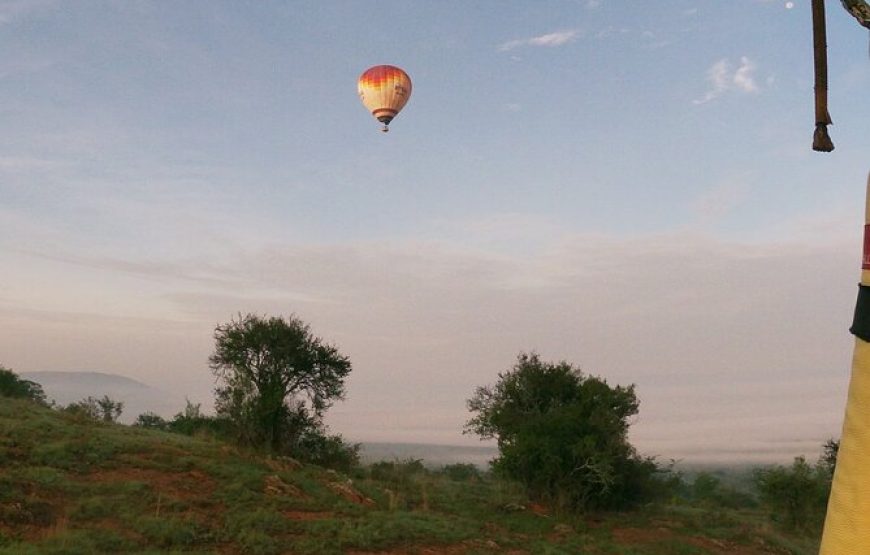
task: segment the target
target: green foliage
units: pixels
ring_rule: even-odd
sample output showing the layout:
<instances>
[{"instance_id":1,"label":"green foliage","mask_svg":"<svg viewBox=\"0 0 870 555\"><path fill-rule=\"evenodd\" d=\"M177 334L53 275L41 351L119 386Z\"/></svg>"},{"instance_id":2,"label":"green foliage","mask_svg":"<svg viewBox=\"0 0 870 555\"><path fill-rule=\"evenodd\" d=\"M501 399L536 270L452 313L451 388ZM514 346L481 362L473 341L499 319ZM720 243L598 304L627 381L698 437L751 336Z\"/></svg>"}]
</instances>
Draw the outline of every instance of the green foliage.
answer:
<instances>
[{"instance_id":1,"label":"green foliage","mask_svg":"<svg viewBox=\"0 0 870 555\"><path fill-rule=\"evenodd\" d=\"M284 552L281 547L281 543L275 536L287 532L291 526L291 522L275 510L259 508L239 508L241 509L232 511L225 517L225 529L227 534L242 547L242 552L254 555L276 555Z\"/></svg>"},{"instance_id":2,"label":"green foliage","mask_svg":"<svg viewBox=\"0 0 870 555\"><path fill-rule=\"evenodd\" d=\"M103 425L16 398L0 401L0 555L120 553L159 554L183 553L320 554L356 552L435 552L494 554L503 553L582 553L660 555L714 551L713 540L729 552L771 552L809 555L818 551L813 537L788 533L770 525L757 511L737 510L700 504L647 505L638 511L574 514L531 502L521 485L486 472L478 479L464 480L472 468L453 464L448 471L428 471L419 459L397 460L355 470L353 483L338 473L276 457L265 458L256 452L209 437L193 437L136 427ZM353 503L332 488L337 482L374 500L374 505ZM715 472L719 487L699 489L714 494L733 482L730 474Z\"/></svg>"},{"instance_id":3,"label":"green foliage","mask_svg":"<svg viewBox=\"0 0 870 555\"><path fill-rule=\"evenodd\" d=\"M195 404L186 399L186 405L183 411L176 414L172 420L166 423L165 430L185 435L229 439L232 435L232 424L226 417L216 416L218 417L204 415L201 410L201 404Z\"/></svg>"},{"instance_id":4,"label":"green foliage","mask_svg":"<svg viewBox=\"0 0 870 555\"><path fill-rule=\"evenodd\" d=\"M482 474L480 470L476 465L468 463L456 463L443 466L439 471L451 480L459 482L479 481L482 477Z\"/></svg>"},{"instance_id":5,"label":"green foliage","mask_svg":"<svg viewBox=\"0 0 870 555\"><path fill-rule=\"evenodd\" d=\"M305 441L305 433L319 428L324 411L336 400L342 399L344 394L344 380L351 370L349 359L311 333L309 326L296 317L260 317L249 314L215 328L215 350L210 359L211 367L218 380L216 407L219 416L227 418L241 443L265 448L273 452L288 452L288 448ZM342 456L339 442L315 435L310 450L313 456Z\"/></svg>"},{"instance_id":6,"label":"green foliage","mask_svg":"<svg viewBox=\"0 0 870 555\"><path fill-rule=\"evenodd\" d=\"M797 457L790 467L779 465L757 470L755 476L757 490L763 504L769 509L772 520L778 523L787 529L807 533L818 533L823 525L832 479L832 468L824 458L814 465L810 465L804 457Z\"/></svg>"},{"instance_id":7,"label":"green foliage","mask_svg":"<svg viewBox=\"0 0 870 555\"><path fill-rule=\"evenodd\" d=\"M143 536L150 542L161 547L181 547L193 545L201 536L201 529L196 523L176 518L162 518L154 516L145 516L135 521L135 530Z\"/></svg>"},{"instance_id":8,"label":"green foliage","mask_svg":"<svg viewBox=\"0 0 870 555\"><path fill-rule=\"evenodd\" d=\"M822 471L827 473L833 478L840 446L840 441L830 438L823 446L823 451L818 463L818 465Z\"/></svg>"},{"instance_id":9,"label":"green foliage","mask_svg":"<svg viewBox=\"0 0 870 555\"><path fill-rule=\"evenodd\" d=\"M652 459L641 458L627 440L628 419L637 413L639 404L632 387L610 386L600 378L583 375L580 370L565 362L555 364L542 362L536 354L521 353L512 370L500 374L495 387L479 387L467 404L475 416L466 424L466 432L497 439L500 455L493 463L494 470L525 485L532 496L555 502L561 506L580 509L626 507L649 500L657 488L655 477L658 468Z\"/></svg>"},{"instance_id":10,"label":"green foliage","mask_svg":"<svg viewBox=\"0 0 870 555\"><path fill-rule=\"evenodd\" d=\"M98 399L90 396L78 402L72 403L61 409L65 412L76 417L84 419L88 419L110 423L117 421L123 411L123 403L115 401L105 394L103 397Z\"/></svg>"},{"instance_id":11,"label":"green foliage","mask_svg":"<svg viewBox=\"0 0 870 555\"><path fill-rule=\"evenodd\" d=\"M0 365L0 396L13 398L24 399L32 401L42 405L47 405L47 399L41 385L35 382L23 379L10 369Z\"/></svg>"},{"instance_id":12,"label":"green foliage","mask_svg":"<svg viewBox=\"0 0 870 555\"><path fill-rule=\"evenodd\" d=\"M424 541L430 543L452 543L473 537L479 532L475 523L449 516L430 513L404 512L373 513L359 519L325 520L312 522L306 528L310 536L294 543L294 552L307 553L342 553L349 549L380 550L395 544Z\"/></svg>"},{"instance_id":13,"label":"green foliage","mask_svg":"<svg viewBox=\"0 0 870 555\"><path fill-rule=\"evenodd\" d=\"M377 481L396 486L408 483L416 477L427 473L426 469L421 459L408 458L404 460L386 461L381 461L371 464L369 468L371 478Z\"/></svg>"},{"instance_id":14,"label":"green foliage","mask_svg":"<svg viewBox=\"0 0 870 555\"><path fill-rule=\"evenodd\" d=\"M153 412L147 412L139 415L133 425L149 429L166 430L169 424L165 419Z\"/></svg>"},{"instance_id":15,"label":"green foliage","mask_svg":"<svg viewBox=\"0 0 870 555\"><path fill-rule=\"evenodd\" d=\"M308 463L345 472L349 472L360 464L360 443L353 444L345 442L342 436L337 434L333 435L329 434L325 427L321 425L315 425L305 430L296 438L295 442L287 446L288 450L301 460Z\"/></svg>"},{"instance_id":16,"label":"green foliage","mask_svg":"<svg viewBox=\"0 0 870 555\"><path fill-rule=\"evenodd\" d=\"M749 493L722 483L721 479L712 473L703 471L697 474L691 484L687 484L682 492L687 499L697 504L711 507L744 508L752 508L757 506L757 500Z\"/></svg>"}]
</instances>

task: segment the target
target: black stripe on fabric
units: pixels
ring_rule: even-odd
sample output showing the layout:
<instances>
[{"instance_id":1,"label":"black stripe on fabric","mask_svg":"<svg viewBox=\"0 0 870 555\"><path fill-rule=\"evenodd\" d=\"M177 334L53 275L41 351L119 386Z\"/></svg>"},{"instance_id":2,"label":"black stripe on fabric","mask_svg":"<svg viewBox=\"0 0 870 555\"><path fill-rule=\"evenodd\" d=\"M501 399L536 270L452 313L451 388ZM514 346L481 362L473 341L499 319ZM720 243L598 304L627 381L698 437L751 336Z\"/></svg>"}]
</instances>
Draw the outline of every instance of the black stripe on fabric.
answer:
<instances>
[{"instance_id":1,"label":"black stripe on fabric","mask_svg":"<svg viewBox=\"0 0 870 555\"><path fill-rule=\"evenodd\" d=\"M853 322L850 332L860 339L870 342L870 286L866 285L860 284Z\"/></svg>"}]
</instances>

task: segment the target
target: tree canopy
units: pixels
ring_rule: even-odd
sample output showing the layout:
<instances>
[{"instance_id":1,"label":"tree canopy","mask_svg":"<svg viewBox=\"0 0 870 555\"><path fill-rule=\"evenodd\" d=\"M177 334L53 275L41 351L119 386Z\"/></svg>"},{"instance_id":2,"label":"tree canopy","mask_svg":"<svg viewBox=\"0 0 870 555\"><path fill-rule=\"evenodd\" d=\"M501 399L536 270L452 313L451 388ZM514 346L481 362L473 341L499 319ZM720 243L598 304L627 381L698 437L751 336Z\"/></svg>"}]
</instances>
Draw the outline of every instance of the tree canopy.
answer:
<instances>
[{"instance_id":1,"label":"tree canopy","mask_svg":"<svg viewBox=\"0 0 870 555\"><path fill-rule=\"evenodd\" d=\"M210 365L219 382L216 392L216 411L232 421L241 440L273 450L280 450L297 441L308 431L319 426L324 411L335 401L344 398L344 378L351 372L351 362L338 349L312 334L309 326L297 317L263 317L247 314L215 328L215 350L210 359Z\"/></svg>"},{"instance_id":2,"label":"tree canopy","mask_svg":"<svg viewBox=\"0 0 870 555\"><path fill-rule=\"evenodd\" d=\"M610 386L600 378L586 375L567 362L551 363L541 361L536 353L521 353L512 369L500 374L495 386L478 387L467 405L474 416L466 425L466 432L498 441L499 455L493 464L495 470L524 484L532 495L576 508L613 508L641 501L650 492L657 467L652 460L639 457L627 438L630 417L638 413L639 403L632 386Z\"/></svg>"},{"instance_id":3,"label":"tree canopy","mask_svg":"<svg viewBox=\"0 0 870 555\"><path fill-rule=\"evenodd\" d=\"M44 405L47 404L47 399L45 394L41 385L35 382L23 379L10 369L0 365L0 396L27 399Z\"/></svg>"}]
</instances>

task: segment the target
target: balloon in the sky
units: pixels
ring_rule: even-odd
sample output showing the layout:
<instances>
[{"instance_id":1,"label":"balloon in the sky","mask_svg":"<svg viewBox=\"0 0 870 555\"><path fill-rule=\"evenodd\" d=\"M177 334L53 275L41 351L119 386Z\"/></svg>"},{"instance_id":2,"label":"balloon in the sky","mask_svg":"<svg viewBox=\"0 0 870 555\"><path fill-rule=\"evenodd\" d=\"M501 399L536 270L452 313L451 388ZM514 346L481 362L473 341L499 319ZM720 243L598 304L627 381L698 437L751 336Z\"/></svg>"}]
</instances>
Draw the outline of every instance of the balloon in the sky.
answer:
<instances>
[{"instance_id":1,"label":"balloon in the sky","mask_svg":"<svg viewBox=\"0 0 870 555\"><path fill-rule=\"evenodd\" d=\"M412 84L408 75L400 68L389 65L378 65L368 69L358 78L358 93L364 105L378 121L384 124L382 131L387 132L389 124L392 120L406 104L411 94Z\"/></svg>"}]
</instances>

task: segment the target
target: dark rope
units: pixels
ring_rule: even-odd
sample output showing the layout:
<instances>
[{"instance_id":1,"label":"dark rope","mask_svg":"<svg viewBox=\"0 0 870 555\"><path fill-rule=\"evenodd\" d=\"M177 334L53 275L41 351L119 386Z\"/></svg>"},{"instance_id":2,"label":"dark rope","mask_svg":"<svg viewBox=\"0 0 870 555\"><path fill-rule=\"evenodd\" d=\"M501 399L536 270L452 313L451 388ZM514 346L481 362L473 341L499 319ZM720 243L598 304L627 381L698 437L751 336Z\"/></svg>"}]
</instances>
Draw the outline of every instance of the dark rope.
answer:
<instances>
[{"instance_id":1,"label":"dark rope","mask_svg":"<svg viewBox=\"0 0 870 555\"><path fill-rule=\"evenodd\" d=\"M829 152L833 150L834 146L827 130L827 125L833 124L827 106L827 72L825 7L824 0L812 0L812 9L814 52L815 84L815 119L816 123L812 147L814 151Z\"/></svg>"}]
</instances>

